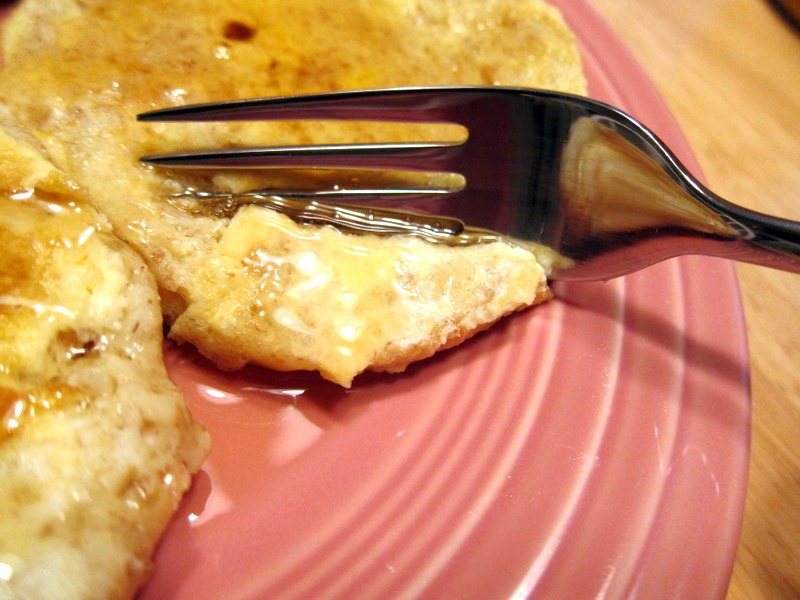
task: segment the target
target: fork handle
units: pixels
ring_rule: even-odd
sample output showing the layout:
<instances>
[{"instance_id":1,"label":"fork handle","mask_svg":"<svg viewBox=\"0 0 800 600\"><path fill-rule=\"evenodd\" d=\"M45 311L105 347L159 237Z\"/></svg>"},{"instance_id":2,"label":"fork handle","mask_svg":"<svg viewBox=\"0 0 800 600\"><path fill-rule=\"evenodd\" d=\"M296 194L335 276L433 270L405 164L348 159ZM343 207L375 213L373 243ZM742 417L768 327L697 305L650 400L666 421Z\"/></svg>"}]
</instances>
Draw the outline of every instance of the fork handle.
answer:
<instances>
[{"instance_id":1,"label":"fork handle","mask_svg":"<svg viewBox=\"0 0 800 600\"><path fill-rule=\"evenodd\" d=\"M727 240L722 240L708 246L703 254L711 255L797 273L800 273L800 222L780 218L746 209L725 200L707 190L699 189L700 200L710 208L738 234L734 244Z\"/></svg>"},{"instance_id":2,"label":"fork handle","mask_svg":"<svg viewBox=\"0 0 800 600\"><path fill-rule=\"evenodd\" d=\"M635 272L667 259L683 255L705 255L758 265L800 274L800 223L756 212L726 201L684 174L683 185L676 188L670 184L665 193L655 195L662 199L669 198L668 209L644 223L611 231L607 227L598 234L586 231L569 240L577 260L555 265L551 278L576 281L608 279ZM632 212L627 197L638 198L638 189L626 194L623 186L613 186L613 193L605 197L620 203L614 210L603 209L612 214L615 222Z\"/></svg>"}]
</instances>

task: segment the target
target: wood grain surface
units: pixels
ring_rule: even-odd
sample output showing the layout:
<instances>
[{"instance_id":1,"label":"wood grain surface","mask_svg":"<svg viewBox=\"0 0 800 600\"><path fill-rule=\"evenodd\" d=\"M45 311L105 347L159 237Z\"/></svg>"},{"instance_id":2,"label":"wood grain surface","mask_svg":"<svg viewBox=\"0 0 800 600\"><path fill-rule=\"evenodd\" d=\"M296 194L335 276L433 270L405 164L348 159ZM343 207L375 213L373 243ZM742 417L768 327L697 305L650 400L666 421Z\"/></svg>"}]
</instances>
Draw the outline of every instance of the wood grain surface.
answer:
<instances>
[{"instance_id":1,"label":"wood grain surface","mask_svg":"<svg viewBox=\"0 0 800 600\"><path fill-rule=\"evenodd\" d=\"M727 199L756 210L800 220L800 33L783 20L769 0L589 0L632 52L659 89L689 141L710 187ZM800 598L800 340L800 276L746 265L737 266L751 352L752 402L752 448L746 508L740 544L728 594L729 600L788 599Z\"/></svg>"}]
</instances>

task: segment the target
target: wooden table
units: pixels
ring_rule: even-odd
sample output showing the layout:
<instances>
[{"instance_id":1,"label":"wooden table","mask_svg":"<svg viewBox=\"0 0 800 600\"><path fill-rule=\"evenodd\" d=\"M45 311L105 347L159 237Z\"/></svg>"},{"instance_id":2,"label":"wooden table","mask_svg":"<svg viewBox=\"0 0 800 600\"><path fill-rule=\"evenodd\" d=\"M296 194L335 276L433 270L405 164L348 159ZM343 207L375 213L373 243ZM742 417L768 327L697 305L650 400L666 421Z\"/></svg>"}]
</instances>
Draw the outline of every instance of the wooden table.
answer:
<instances>
[{"instance_id":1,"label":"wooden table","mask_svg":"<svg viewBox=\"0 0 800 600\"><path fill-rule=\"evenodd\" d=\"M692 146L709 186L726 198L750 208L800 220L800 32L790 28L766 0L589 0L633 53L659 89ZM742 534L728 598L748 600L800 598L800 340L800 276L744 265L737 267L747 323L752 367L752 448L747 502Z\"/></svg>"}]
</instances>

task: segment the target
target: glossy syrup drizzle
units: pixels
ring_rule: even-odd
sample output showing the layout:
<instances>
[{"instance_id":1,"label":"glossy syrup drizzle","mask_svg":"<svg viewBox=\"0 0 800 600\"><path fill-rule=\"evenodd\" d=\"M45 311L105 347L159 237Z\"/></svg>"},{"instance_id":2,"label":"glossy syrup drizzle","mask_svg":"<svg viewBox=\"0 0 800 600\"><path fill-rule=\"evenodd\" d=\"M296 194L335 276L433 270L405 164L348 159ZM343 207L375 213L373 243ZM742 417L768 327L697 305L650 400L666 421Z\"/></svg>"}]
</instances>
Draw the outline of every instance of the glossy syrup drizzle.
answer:
<instances>
[{"instance_id":1,"label":"glossy syrup drizzle","mask_svg":"<svg viewBox=\"0 0 800 600\"><path fill-rule=\"evenodd\" d=\"M28 420L34 418L39 414L54 410L62 410L73 407L84 408L88 403L88 398L77 389L68 385L61 384L49 386L42 386L22 393L0 386L0 442L12 436Z\"/></svg>"},{"instance_id":2,"label":"glossy syrup drizzle","mask_svg":"<svg viewBox=\"0 0 800 600\"><path fill-rule=\"evenodd\" d=\"M57 371L59 366L103 351L109 341L100 333L75 324L81 310L79 287L74 284L79 280L86 286L93 286L97 282L85 279L93 270L81 271L79 265L70 270L66 264L82 265L92 255L99 226L74 202L32 189L23 189L0 198L0 208L5 216L0 228L4 246L0 259L0 442L7 440L39 414L88 406L88 394L60 378Z\"/></svg>"}]
</instances>

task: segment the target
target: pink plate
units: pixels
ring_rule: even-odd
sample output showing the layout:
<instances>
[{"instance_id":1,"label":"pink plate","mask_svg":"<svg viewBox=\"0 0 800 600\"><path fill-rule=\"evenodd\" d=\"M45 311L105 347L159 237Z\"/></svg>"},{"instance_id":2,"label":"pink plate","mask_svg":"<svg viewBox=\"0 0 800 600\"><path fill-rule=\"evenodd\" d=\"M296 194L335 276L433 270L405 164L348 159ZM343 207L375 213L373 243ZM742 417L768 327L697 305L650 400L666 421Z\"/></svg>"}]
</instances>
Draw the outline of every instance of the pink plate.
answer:
<instances>
[{"instance_id":1,"label":"pink plate","mask_svg":"<svg viewBox=\"0 0 800 600\"><path fill-rule=\"evenodd\" d=\"M171 375L188 396L193 413L212 433L214 448L158 548L153 578L139 599L296 598L333 599L440 598L723 598L734 559L742 513L749 446L748 369L743 319L733 268L723 261L691 257L673 260L610 283L557 285L555 301L511 318L462 346L415 366L401 376L365 375L347 392L308 374L277 373L254 368L235 375L219 373L190 350L166 346ZM582 43L592 95L627 109L653 127L689 166L695 165L675 122L642 71L596 14L580 0L557 1Z\"/></svg>"},{"instance_id":2,"label":"pink plate","mask_svg":"<svg viewBox=\"0 0 800 600\"><path fill-rule=\"evenodd\" d=\"M346 392L313 376L249 369L236 376L220 374L190 351L167 347L170 372L189 397L193 412L213 433L213 451L159 547L154 576L140 600L218 598L377 598L723 598L733 563L742 514L749 446L748 366L742 313L732 265L721 261L694 257L672 260L610 283L557 285L557 300L509 319L465 345L416 366L401 376L364 375ZM672 117L641 70L597 15L581 1L557 1L580 39L593 95L627 109L650 125L690 166L695 164Z\"/></svg>"}]
</instances>

